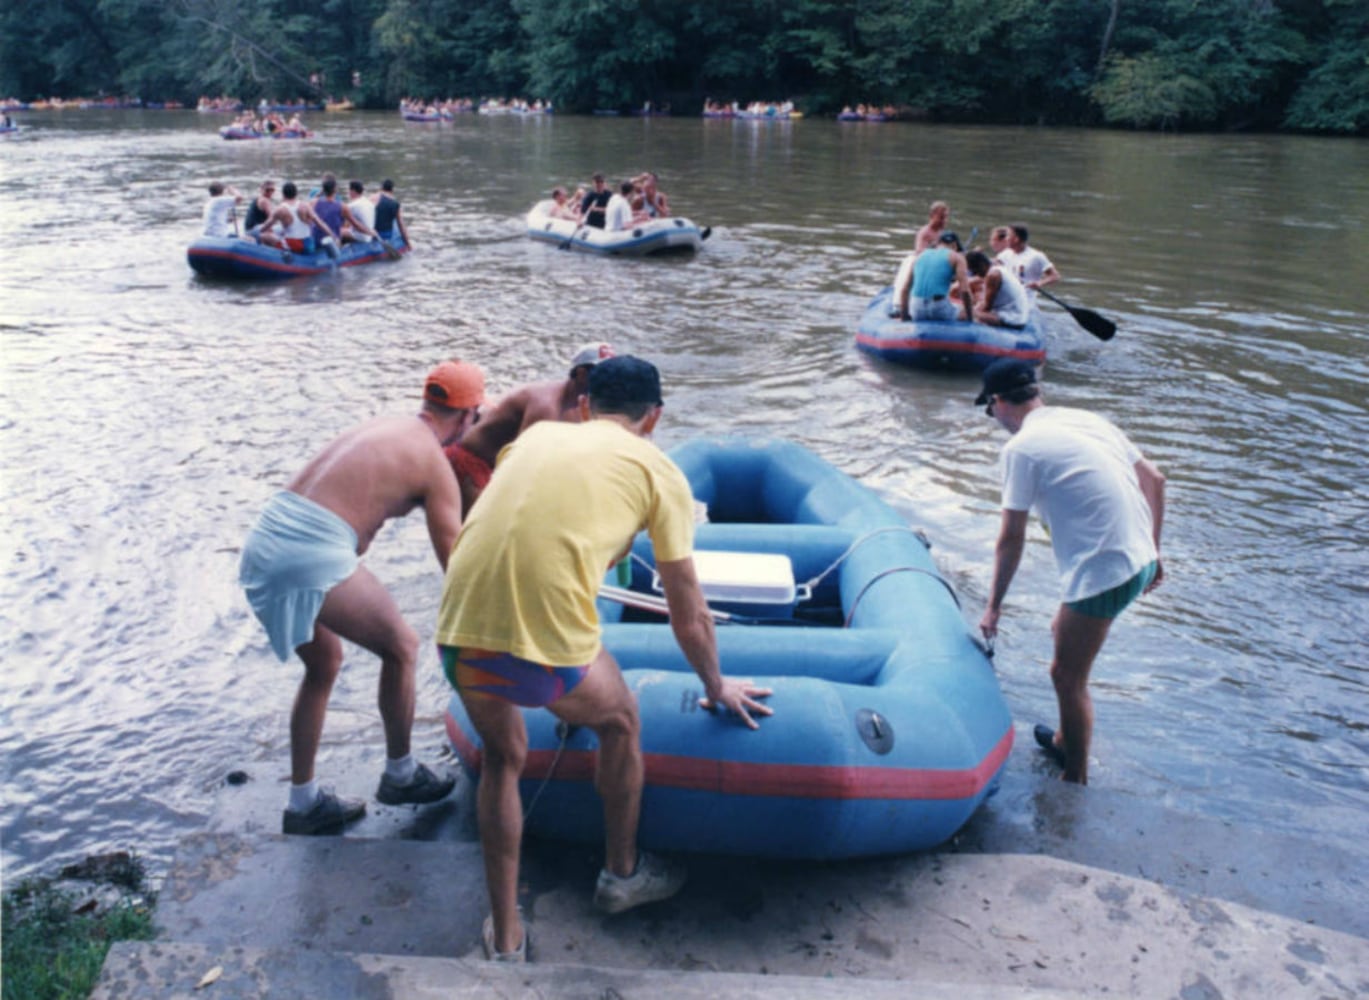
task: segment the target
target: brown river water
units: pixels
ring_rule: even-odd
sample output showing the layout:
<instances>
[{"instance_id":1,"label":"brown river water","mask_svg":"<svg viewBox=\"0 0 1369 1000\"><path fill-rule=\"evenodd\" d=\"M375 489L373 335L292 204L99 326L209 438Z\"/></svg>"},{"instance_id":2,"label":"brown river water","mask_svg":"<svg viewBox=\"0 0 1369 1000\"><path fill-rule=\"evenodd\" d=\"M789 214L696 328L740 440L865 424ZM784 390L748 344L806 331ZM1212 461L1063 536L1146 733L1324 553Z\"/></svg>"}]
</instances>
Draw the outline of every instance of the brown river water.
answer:
<instances>
[{"instance_id":1,"label":"brown river water","mask_svg":"<svg viewBox=\"0 0 1369 1000\"><path fill-rule=\"evenodd\" d=\"M933 198L949 200L959 232L1022 220L1065 276L1057 293L1119 322L1116 340L1102 344L1048 305L1047 398L1109 415L1168 473L1167 583L1121 618L1096 667L1093 784L1234 824L1358 847L1369 802L1369 556L1369 409L1369 144L1363 140L793 122L467 117L447 125L404 125L396 114L313 115L317 136L304 142L226 143L215 134L224 119L185 111L26 113L24 133L0 140L0 235L0 518L0 836L7 879L101 850L132 848L163 868L180 837L203 826L227 771L264 763L284 781L287 711L299 668L276 663L235 582L239 545L265 499L331 435L372 413L413 411L423 373L454 354L485 365L492 391L558 374L577 344L595 338L657 361L667 382L662 446L702 434L781 435L801 442L869 486L928 534L972 626L983 607L998 522L996 457L1004 435L972 404L976 379L895 369L855 351L851 335L864 303L890 279ZM325 169L369 183L394 177L418 248L406 261L286 284L230 285L199 280L185 264L210 179L251 191L264 176L312 186ZM714 230L694 259L605 261L526 240L521 214L552 185L655 168L678 211ZM1005 614L995 662L1022 740L1055 710L1046 671L1056 588L1048 541L1036 525ZM419 517L384 529L367 559L424 637L430 638L441 582ZM378 775L383 749L374 704L375 662L352 654L333 698L319 775L344 748L369 747ZM430 647L424 647L414 745L426 757L439 752L446 691Z\"/></svg>"}]
</instances>

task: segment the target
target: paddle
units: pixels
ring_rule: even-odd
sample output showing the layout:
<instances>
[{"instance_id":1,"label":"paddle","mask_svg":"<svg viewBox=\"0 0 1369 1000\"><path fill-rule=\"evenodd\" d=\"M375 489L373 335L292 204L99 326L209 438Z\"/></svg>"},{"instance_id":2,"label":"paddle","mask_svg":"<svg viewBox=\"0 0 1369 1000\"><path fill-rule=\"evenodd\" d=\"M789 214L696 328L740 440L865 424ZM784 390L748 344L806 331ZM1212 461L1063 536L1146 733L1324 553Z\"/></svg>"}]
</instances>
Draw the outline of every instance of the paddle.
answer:
<instances>
[{"instance_id":1,"label":"paddle","mask_svg":"<svg viewBox=\"0 0 1369 1000\"><path fill-rule=\"evenodd\" d=\"M1036 288L1038 292L1068 312L1080 326L1099 339L1105 341L1112 339L1116 332L1117 324L1094 311L1086 308L1069 305L1047 291L1043 288Z\"/></svg>"}]
</instances>

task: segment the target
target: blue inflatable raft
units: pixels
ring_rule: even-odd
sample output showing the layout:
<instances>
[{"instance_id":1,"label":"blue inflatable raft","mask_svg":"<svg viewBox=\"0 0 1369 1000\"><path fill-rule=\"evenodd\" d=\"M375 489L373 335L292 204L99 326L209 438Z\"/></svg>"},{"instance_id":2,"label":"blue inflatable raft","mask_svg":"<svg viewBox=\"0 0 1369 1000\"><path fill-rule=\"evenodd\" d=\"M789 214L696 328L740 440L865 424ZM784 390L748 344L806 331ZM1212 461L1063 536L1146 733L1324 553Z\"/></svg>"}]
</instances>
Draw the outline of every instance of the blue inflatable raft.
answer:
<instances>
[{"instance_id":1,"label":"blue inflatable raft","mask_svg":"<svg viewBox=\"0 0 1369 1000\"><path fill-rule=\"evenodd\" d=\"M886 360L925 369L969 371L980 371L999 358L1012 357L1040 363L1045 360L1044 332L1038 311L1033 310L1031 321L1024 328L1014 329L971 322L918 320L905 322L890 314L893 291L892 285L881 291L868 305L858 324L855 337L857 347Z\"/></svg>"},{"instance_id":2,"label":"blue inflatable raft","mask_svg":"<svg viewBox=\"0 0 1369 1000\"><path fill-rule=\"evenodd\" d=\"M210 277L236 279L285 279L322 274L341 268L354 267L392 259L409 252L408 246L397 232L382 242L344 243L336 259L324 250L308 253L293 252L288 255L279 249L261 244L252 239L236 237L223 238L201 237L189 246L187 253L189 265L199 274Z\"/></svg>"},{"instance_id":3,"label":"blue inflatable raft","mask_svg":"<svg viewBox=\"0 0 1369 1000\"><path fill-rule=\"evenodd\" d=\"M726 439L694 441L672 451L709 518L696 532L696 565L714 611L732 616L716 629L723 673L774 689L758 732L697 708L703 688L677 647L652 586L650 542L643 535L634 542L632 582L621 590L606 584L598 604L605 646L615 655L640 704L646 779L638 841L644 848L778 858L835 859L929 849L952 836L992 791L1014 741L1011 719L989 660L968 630L951 587L937 571L924 538L871 492L795 443ZM529 833L595 845L603 842L602 809L593 785L596 739L588 728L563 729L547 710L524 710L530 746L521 786ZM480 742L455 694L445 717L449 739L468 775L479 777Z\"/></svg>"}]
</instances>

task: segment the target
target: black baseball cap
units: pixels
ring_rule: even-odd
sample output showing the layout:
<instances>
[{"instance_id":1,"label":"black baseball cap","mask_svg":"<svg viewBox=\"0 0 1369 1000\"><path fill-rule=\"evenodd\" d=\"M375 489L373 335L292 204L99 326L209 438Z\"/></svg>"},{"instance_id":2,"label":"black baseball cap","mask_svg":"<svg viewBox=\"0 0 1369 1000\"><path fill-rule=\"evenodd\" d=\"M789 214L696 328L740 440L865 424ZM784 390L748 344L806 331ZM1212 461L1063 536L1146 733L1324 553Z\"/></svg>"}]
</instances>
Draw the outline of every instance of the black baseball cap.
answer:
<instances>
[{"instance_id":1,"label":"black baseball cap","mask_svg":"<svg viewBox=\"0 0 1369 1000\"><path fill-rule=\"evenodd\" d=\"M589 397L596 406L610 411L625 405L643 403L663 405L659 372L653 364L630 354L603 359L591 369L588 386Z\"/></svg>"},{"instance_id":2,"label":"black baseball cap","mask_svg":"<svg viewBox=\"0 0 1369 1000\"><path fill-rule=\"evenodd\" d=\"M953 245L958 252L964 250L957 234L953 231L942 231L938 238L939 242Z\"/></svg>"},{"instance_id":3,"label":"black baseball cap","mask_svg":"<svg viewBox=\"0 0 1369 1000\"><path fill-rule=\"evenodd\" d=\"M1036 367L1027 361L1011 358L1002 358L993 362L982 373L982 390L975 400L975 405L984 406L992 397L1037 384Z\"/></svg>"}]
</instances>

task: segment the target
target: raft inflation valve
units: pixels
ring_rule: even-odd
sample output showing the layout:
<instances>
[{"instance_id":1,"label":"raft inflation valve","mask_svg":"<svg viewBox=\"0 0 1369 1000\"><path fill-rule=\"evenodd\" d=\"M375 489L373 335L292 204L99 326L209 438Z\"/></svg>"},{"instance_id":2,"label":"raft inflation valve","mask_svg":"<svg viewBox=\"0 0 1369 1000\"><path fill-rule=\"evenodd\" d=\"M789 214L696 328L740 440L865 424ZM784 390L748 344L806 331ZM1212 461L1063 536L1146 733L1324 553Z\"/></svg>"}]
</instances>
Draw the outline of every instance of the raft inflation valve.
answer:
<instances>
[{"instance_id":1,"label":"raft inflation valve","mask_svg":"<svg viewBox=\"0 0 1369 1000\"><path fill-rule=\"evenodd\" d=\"M856 713L855 720L858 732L862 739L871 750L880 755L888 754L894 747L894 732L888 720L877 712L869 709L861 709Z\"/></svg>"}]
</instances>

